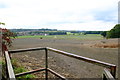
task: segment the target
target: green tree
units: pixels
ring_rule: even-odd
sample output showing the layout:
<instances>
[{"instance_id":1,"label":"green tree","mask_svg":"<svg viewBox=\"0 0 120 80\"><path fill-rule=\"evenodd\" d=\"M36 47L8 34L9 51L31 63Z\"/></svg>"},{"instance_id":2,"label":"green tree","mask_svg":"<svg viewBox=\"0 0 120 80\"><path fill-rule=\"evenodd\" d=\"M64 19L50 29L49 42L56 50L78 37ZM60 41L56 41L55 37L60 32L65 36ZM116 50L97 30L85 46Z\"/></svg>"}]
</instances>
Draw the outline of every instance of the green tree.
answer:
<instances>
[{"instance_id":1,"label":"green tree","mask_svg":"<svg viewBox=\"0 0 120 80\"><path fill-rule=\"evenodd\" d=\"M107 31L103 31L102 33L101 31L101 35L104 37L106 37L107 33Z\"/></svg>"},{"instance_id":2,"label":"green tree","mask_svg":"<svg viewBox=\"0 0 120 80\"><path fill-rule=\"evenodd\" d=\"M112 30L111 28L111 30L107 32L107 38L120 38L120 24L116 24L113 28Z\"/></svg>"}]
</instances>

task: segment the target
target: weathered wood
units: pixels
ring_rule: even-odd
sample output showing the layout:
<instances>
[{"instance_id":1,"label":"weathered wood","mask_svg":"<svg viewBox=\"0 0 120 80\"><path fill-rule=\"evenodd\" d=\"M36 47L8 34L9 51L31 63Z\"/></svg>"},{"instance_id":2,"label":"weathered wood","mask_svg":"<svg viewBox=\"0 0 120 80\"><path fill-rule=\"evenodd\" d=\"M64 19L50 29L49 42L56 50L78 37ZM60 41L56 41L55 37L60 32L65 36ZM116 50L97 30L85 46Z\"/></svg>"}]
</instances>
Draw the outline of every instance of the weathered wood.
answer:
<instances>
[{"instance_id":1,"label":"weathered wood","mask_svg":"<svg viewBox=\"0 0 120 80\"><path fill-rule=\"evenodd\" d=\"M8 56L8 51L5 51L5 56L7 67L9 78L11 80L16 80L15 77L12 65L10 59L9 54Z\"/></svg>"},{"instance_id":2,"label":"weathered wood","mask_svg":"<svg viewBox=\"0 0 120 80\"><path fill-rule=\"evenodd\" d=\"M37 69L26 72L15 74L16 78L17 77L25 75L30 74L37 72L43 71L47 69L44 68L39 68L41 69Z\"/></svg>"},{"instance_id":3,"label":"weathered wood","mask_svg":"<svg viewBox=\"0 0 120 80\"><path fill-rule=\"evenodd\" d=\"M59 50L48 47L46 48L49 50L57 53L71 57L76 59L85 61L91 63L101 66L111 69L111 68L116 66L116 65L104 62L93 59L81 56L70 53Z\"/></svg>"},{"instance_id":4,"label":"weathered wood","mask_svg":"<svg viewBox=\"0 0 120 80\"><path fill-rule=\"evenodd\" d=\"M110 70L112 71L110 71L113 77L116 78L116 66L112 67L111 68Z\"/></svg>"},{"instance_id":5,"label":"weathered wood","mask_svg":"<svg viewBox=\"0 0 120 80\"><path fill-rule=\"evenodd\" d=\"M63 80L68 80L63 76L61 75L49 68L47 70L58 77Z\"/></svg>"},{"instance_id":6,"label":"weathered wood","mask_svg":"<svg viewBox=\"0 0 120 80\"><path fill-rule=\"evenodd\" d=\"M45 65L46 71L45 72L46 80L48 80L48 69L47 71L48 65L48 51L49 50L45 49Z\"/></svg>"},{"instance_id":7,"label":"weathered wood","mask_svg":"<svg viewBox=\"0 0 120 80\"><path fill-rule=\"evenodd\" d=\"M21 52L32 51L41 50L45 50L47 48L38 47L36 48L31 48L23 49L11 50L7 51L10 53L16 53Z\"/></svg>"},{"instance_id":8,"label":"weathered wood","mask_svg":"<svg viewBox=\"0 0 120 80\"><path fill-rule=\"evenodd\" d=\"M108 71L105 67L103 74L104 75L103 79L106 78L108 80L115 80L115 79L110 72L111 71Z\"/></svg>"}]
</instances>

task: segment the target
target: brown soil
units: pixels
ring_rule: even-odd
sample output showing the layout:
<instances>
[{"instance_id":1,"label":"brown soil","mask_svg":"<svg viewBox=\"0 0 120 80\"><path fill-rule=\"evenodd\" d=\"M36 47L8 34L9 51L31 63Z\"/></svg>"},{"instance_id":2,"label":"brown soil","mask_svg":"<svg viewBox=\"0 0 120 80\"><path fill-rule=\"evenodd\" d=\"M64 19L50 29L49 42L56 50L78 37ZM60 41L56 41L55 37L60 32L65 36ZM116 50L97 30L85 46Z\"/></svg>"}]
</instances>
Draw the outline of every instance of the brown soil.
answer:
<instances>
[{"instance_id":1,"label":"brown soil","mask_svg":"<svg viewBox=\"0 0 120 80\"><path fill-rule=\"evenodd\" d=\"M118 40L117 39L113 39L92 41L74 40L58 39L47 39L31 38L28 38L24 39L16 39L13 44L13 47L9 49L19 49L26 48L43 47L50 47L61 50L75 54L82 56L91 58L106 62L111 63L117 65L118 65L118 48L116 47L105 47L105 48L102 46L108 45L112 45L117 44ZM104 68L99 66L82 61L81 61L71 58L58 54L54 53L50 51L49 52L49 68L50 68L62 75L68 78L100 78L102 74ZM45 58L44 51L31 51L22 53L15 54L11 55L18 60L18 62L22 64L26 69L31 70L39 68L43 68L45 65ZM38 78L42 78L45 76L43 71L35 74ZM49 74L51 78L54 77L53 75Z\"/></svg>"}]
</instances>

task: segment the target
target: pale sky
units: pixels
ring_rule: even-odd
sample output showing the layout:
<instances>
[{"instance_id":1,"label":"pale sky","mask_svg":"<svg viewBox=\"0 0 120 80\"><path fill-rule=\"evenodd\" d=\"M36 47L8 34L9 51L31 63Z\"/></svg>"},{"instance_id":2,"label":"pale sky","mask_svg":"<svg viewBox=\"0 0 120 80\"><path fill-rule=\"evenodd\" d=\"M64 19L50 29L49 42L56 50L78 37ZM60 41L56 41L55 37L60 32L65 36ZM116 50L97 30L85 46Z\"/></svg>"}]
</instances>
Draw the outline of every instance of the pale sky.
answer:
<instances>
[{"instance_id":1,"label":"pale sky","mask_svg":"<svg viewBox=\"0 0 120 80\"><path fill-rule=\"evenodd\" d=\"M0 22L2 22L6 23L6 25L0 27L4 27L9 29L18 28L40 29L43 28L55 29L62 30L102 30L109 30L114 27L114 25L118 23L118 1L120 0L0 0Z\"/></svg>"}]
</instances>

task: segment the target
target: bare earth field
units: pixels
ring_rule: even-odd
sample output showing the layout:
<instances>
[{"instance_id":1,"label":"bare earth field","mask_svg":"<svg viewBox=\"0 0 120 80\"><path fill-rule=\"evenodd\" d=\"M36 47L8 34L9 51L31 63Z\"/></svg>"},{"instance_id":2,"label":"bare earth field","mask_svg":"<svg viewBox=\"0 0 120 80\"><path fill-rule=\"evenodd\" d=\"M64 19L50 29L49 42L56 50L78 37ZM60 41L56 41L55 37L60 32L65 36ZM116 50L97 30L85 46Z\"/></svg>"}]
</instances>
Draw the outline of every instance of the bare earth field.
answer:
<instances>
[{"instance_id":1,"label":"bare earth field","mask_svg":"<svg viewBox=\"0 0 120 80\"><path fill-rule=\"evenodd\" d=\"M68 52L82 56L91 58L102 61L117 65L118 65L118 39L112 39L94 40L85 40L63 39L50 39L44 38L46 39L34 38L22 38L18 39L15 39L13 45L14 46L10 48L10 50L27 48L42 47L50 47ZM55 71L68 78L101 78L102 74L104 68L99 66L82 61L81 61L71 58L55 53L51 52L49 52L49 67ZM32 52L27 52L15 54L12 55L12 57L16 58L21 65L23 65L26 69L30 70L44 67L44 54L45 56L44 51L30 51ZM44 76L43 74L44 72L34 74L39 78L43 78ZM54 76L50 74L51 79Z\"/></svg>"}]
</instances>

